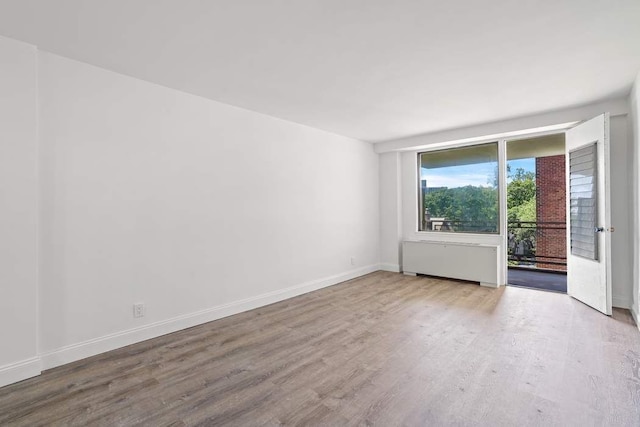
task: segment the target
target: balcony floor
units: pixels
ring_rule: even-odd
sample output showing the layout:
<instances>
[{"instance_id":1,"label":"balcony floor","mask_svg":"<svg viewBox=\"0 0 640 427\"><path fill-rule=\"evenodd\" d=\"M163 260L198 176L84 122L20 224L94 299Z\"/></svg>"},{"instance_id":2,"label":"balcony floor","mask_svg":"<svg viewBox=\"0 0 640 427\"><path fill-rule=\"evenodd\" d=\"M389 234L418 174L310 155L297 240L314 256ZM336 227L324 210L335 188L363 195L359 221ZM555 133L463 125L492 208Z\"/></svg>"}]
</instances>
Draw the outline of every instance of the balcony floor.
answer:
<instances>
[{"instance_id":1,"label":"balcony floor","mask_svg":"<svg viewBox=\"0 0 640 427\"><path fill-rule=\"evenodd\" d=\"M531 270L525 269L508 268L508 273L507 284L516 286L539 289L550 291L566 293L567 289L566 279L566 274L553 273L545 271L532 269Z\"/></svg>"}]
</instances>

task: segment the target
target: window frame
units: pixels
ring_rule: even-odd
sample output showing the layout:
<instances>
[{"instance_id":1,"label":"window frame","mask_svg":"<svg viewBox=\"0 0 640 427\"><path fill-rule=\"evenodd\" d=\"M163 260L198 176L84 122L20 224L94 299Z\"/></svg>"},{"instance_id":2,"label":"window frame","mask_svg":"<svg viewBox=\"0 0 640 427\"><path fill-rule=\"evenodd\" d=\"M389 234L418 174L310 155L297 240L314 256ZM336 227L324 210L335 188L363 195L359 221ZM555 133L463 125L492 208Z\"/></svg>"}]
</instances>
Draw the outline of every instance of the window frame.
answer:
<instances>
[{"instance_id":1,"label":"window frame","mask_svg":"<svg viewBox=\"0 0 640 427\"><path fill-rule=\"evenodd\" d=\"M415 224L415 232L420 235L431 236L503 236L504 232L502 229L503 207L503 167L505 168L506 160L502 159L503 141L501 138L496 140L492 140L447 146L435 147L429 150L423 150L416 152L416 162L417 174L415 182L417 193L417 220ZM421 230L421 222L424 215L424 201L421 189L421 157L423 154L455 150L458 149L469 148L484 145L495 145L497 170L496 178L497 186L497 204L496 231L488 232L443 231Z\"/></svg>"}]
</instances>

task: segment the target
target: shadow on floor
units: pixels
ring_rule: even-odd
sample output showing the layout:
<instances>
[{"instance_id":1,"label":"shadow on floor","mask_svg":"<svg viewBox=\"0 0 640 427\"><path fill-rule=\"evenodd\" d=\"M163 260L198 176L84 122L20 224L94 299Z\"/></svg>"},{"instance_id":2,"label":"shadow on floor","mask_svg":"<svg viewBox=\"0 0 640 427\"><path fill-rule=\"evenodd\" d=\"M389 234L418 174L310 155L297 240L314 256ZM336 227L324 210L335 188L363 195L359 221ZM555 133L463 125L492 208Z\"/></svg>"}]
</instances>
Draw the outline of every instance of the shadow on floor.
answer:
<instances>
[{"instance_id":1,"label":"shadow on floor","mask_svg":"<svg viewBox=\"0 0 640 427\"><path fill-rule=\"evenodd\" d=\"M510 285L544 290L558 292L566 293L567 289L566 278L566 274L555 273L539 270L530 270L509 268L507 282Z\"/></svg>"}]
</instances>

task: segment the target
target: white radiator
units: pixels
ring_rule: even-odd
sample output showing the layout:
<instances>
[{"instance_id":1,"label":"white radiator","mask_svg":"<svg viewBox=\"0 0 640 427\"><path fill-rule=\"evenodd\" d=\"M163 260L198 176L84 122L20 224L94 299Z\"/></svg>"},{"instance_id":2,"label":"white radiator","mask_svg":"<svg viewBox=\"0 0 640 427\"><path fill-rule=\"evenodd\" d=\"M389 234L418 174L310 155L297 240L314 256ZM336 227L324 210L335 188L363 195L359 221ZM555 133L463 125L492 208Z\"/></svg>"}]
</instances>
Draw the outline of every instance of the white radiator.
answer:
<instances>
[{"instance_id":1,"label":"white radiator","mask_svg":"<svg viewBox=\"0 0 640 427\"><path fill-rule=\"evenodd\" d=\"M484 286L497 287L498 283L500 261L498 257L498 246L494 245L454 243L450 243L427 241L404 241L402 254L403 262L403 272L413 274L417 273L478 282Z\"/></svg>"}]
</instances>

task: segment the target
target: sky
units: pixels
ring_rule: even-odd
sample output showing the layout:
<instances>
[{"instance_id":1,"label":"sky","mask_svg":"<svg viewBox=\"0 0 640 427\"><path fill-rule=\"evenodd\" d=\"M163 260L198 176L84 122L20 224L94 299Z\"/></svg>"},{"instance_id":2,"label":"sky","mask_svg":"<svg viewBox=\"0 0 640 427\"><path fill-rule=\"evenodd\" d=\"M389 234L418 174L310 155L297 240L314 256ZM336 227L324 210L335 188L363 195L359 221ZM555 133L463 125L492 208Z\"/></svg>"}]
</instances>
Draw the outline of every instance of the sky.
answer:
<instances>
[{"instance_id":1,"label":"sky","mask_svg":"<svg viewBox=\"0 0 640 427\"><path fill-rule=\"evenodd\" d=\"M510 166L511 173L515 173L518 168L522 168L528 172L535 172L535 158L530 158L526 159L511 160L506 163ZM512 180L508 179L507 181L509 182Z\"/></svg>"},{"instance_id":2,"label":"sky","mask_svg":"<svg viewBox=\"0 0 640 427\"><path fill-rule=\"evenodd\" d=\"M427 179L427 184L429 188L438 187L446 187L451 188L462 187L470 185L474 186L489 187L494 181L496 166L495 162L476 164L429 169L421 169L421 179ZM522 168L526 171L535 172L535 158L512 160L508 162L512 173L518 168Z\"/></svg>"}]
</instances>

